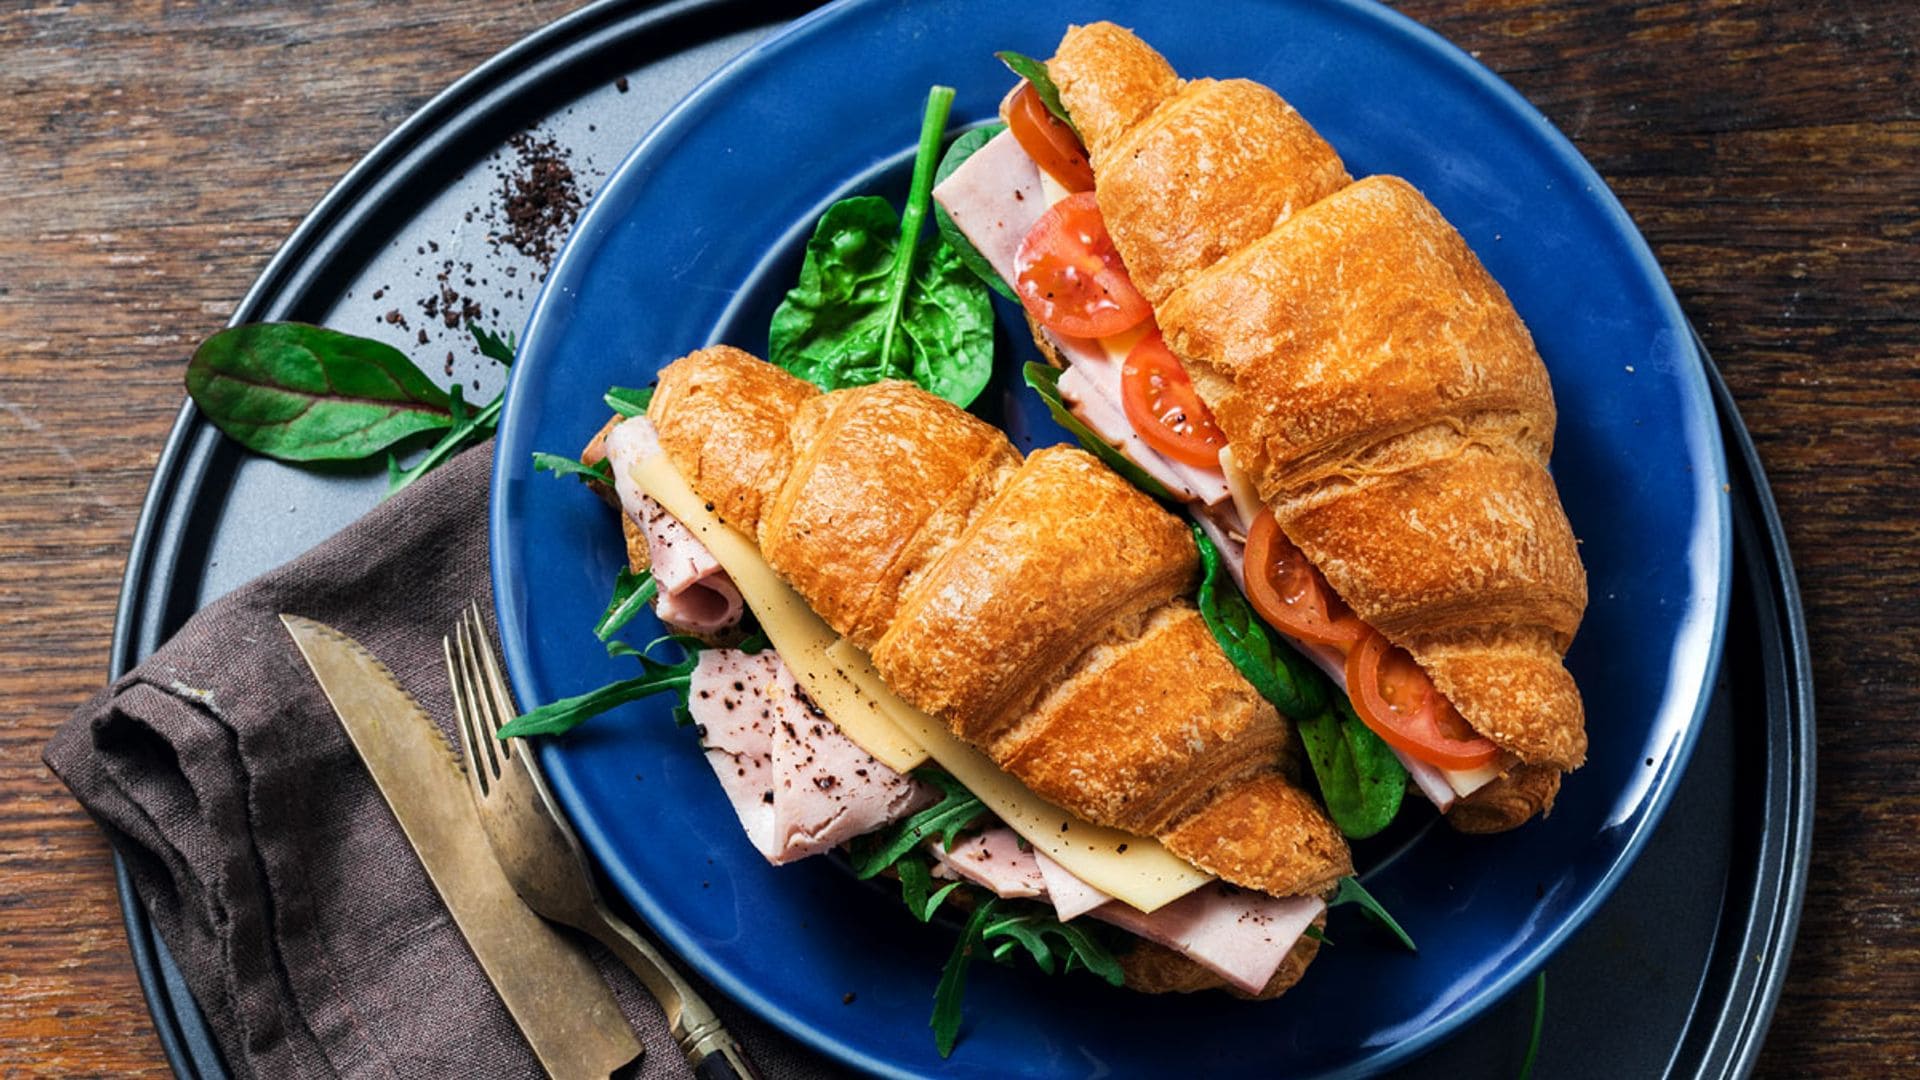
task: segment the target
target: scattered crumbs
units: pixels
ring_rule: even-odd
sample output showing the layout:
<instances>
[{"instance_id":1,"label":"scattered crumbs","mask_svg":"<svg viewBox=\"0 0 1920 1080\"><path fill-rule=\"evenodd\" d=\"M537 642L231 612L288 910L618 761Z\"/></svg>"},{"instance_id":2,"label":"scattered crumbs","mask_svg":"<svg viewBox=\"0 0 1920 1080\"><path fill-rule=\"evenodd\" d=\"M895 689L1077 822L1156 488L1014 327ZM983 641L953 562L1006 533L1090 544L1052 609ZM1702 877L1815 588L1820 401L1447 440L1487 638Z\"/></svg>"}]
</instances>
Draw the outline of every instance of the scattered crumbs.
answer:
<instances>
[{"instance_id":1,"label":"scattered crumbs","mask_svg":"<svg viewBox=\"0 0 1920 1080\"><path fill-rule=\"evenodd\" d=\"M1116 849L1116 854L1123 854L1128 850L1129 846L1128 844L1123 842L1118 845Z\"/></svg>"},{"instance_id":2,"label":"scattered crumbs","mask_svg":"<svg viewBox=\"0 0 1920 1080\"><path fill-rule=\"evenodd\" d=\"M1655 764L1655 760L1652 756L1645 759L1645 766L1651 767Z\"/></svg>"},{"instance_id":3,"label":"scattered crumbs","mask_svg":"<svg viewBox=\"0 0 1920 1080\"><path fill-rule=\"evenodd\" d=\"M629 81L624 75L616 80L615 87L618 92L623 94L628 92L629 88Z\"/></svg>"},{"instance_id":4,"label":"scattered crumbs","mask_svg":"<svg viewBox=\"0 0 1920 1080\"><path fill-rule=\"evenodd\" d=\"M371 298L377 301L383 299L386 289L384 286L377 289L371 294Z\"/></svg>"},{"instance_id":5,"label":"scattered crumbs","mask_svg":"<svg viewBox=\"0 0 1920 1080\"><path fill-rule=\"evenodd\" d=\"M841 1000L843 1005L852 1005L856 1000L857 995L852 990L844 993Z\"/></svg>"},{"instance_id":6,"label":"scattered crumbs","mask_svg":"<svg viewBox=\"0 0 1920 1080\"><path fill-rule=\"evenodd\" d=\"M701 887L704 889L710 888L710 882L704 879L701 883Z\"/></svg>"}]
</instances>

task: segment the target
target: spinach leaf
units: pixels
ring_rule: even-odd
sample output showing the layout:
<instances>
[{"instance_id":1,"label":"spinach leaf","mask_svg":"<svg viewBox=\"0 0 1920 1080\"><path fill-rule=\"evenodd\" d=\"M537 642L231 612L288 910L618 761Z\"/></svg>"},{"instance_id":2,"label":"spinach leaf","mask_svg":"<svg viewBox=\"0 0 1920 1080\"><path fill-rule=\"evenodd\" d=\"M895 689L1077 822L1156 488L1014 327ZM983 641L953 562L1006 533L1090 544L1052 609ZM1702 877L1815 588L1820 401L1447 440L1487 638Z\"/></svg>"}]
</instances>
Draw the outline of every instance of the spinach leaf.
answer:
<instances>
[{"instance_id":1,"label":"spinach leaf","mask_svg":"<svg viewBox=\"0 0 1920 1080\"><path fill-rule=\"evenodd\" d=\"M621 417L628 418L645 414L655 391L653 387L639 388L611 387L602 398Z\"/></svg>"},{"instance_id":2,"label":"spinach leaf","mask_svg":"<svg viewBox=\"0 0 1920 1080\"><path fill-rule=\"evenodd\" d=\"M1407 784L1407 774L1403 765L1382 740L1354 715L1350 701L1338 695L1330 708L1297 723L1330 816L1345 835L1359 840L1373 835L1391 823L1401 807Z\"/></svg>"},{"instance_id":3,"label":"spinach leaf","mask_svg":"<svg viewBox=\"0 0 1920 1080\"><path fill-rule=\"evenodd\" d=\"M1360 883L1356 877L1348 876L1340 880L1334 898L1327 903L1330 909L1350 903L1357 904L1368 917L1386 928L1410 951L1417 952L1417 947L1409 935L1391 915Z\"/></svg>"},{"instance_id":4,"label":"spinach leaf","mask_svg":"<svg viewBox=\"0 0 1920 1080\"><path fill-rule=\"evenodd\" d=\"M867 880L892 867L930 837L939 836L945 848L952 849L962 831L989 815L985 805L953 777L938 768L924 767L915 770L913 775L941 789L942 795L939 801L899 822L885 832L862 839L856 846L851 866L859 879Z\"/></svg>"},{"instance_id":5,"label":"spinach leaf","mask_svg":"<svg viewBox=\"0 0 1920 1080\"><path fill-rule=\"evenodd\" d=\"M617 576L613 594L594 631L597 638L606 642L652 602L658 591L657 583L649 571L634 572L623 568Z\"/></svg>"},{"instance_id":6,"label":"spinach leaf","mask_svg":"<svg viewBox=\"0 0 1920 1080\"><path fill-rule=\"evenodd\" d=\"M468 412L459 384L454 384L449 400L453 421L451 428L412 466L401 470L393 454L388 454L388 497L399 491L459 451L492 435L502 406L503 396L499 395L477 412Z\"/></svg>"},{"instance_id":7,"label":"spinach leaf","mask_svg":"<svg viewBox=\"0 0 1920 1080\"><path fill-rule=\"evenodd\" d=\"M481 354L502 364L510 366L514 361L518 349L511 332L504 339L497 333L486 330L475 323L469 322L467 326L476 343L476 347Z\"/></svg>"},{"instance_id":8,"label":"spinach leaf","mask_svg":"<svg viewBox=\"0 0 1920 1080\"><path fill-rule=\"evenodd\" d=\"M933 210L940 235L972 273L990 288L1012 301L1019 302L1017 294L977 249L942 207L935 201ZM994 123L965 132L951 144L935 172L933 182L936 187L943 182L962 164L990 140L1007 129L1005 124Z\"/></svg>"},{"instance_id":9,"label":"spinach leaf","mask_svg":"<svg viewBox=\"0 0 1920 1080\"><path fill-rule=\"evenodd\" d=\"M1170 503L1178 503L1178 499L1160 483L1102 438L1071 412L1059 391L1060 370L1038 362L1028 362L1023 369L1024 381L1041 396L1054 420L1074 435L1082 447L1099 458L1117 473L1154 498Z\"/></svg>"},{"instance_id":10,"label":"spinach leaf","mask_svg":"<svg viewBox=\"0 0 1920 1080\"><path fill-rule=\"evenodd\" d=\"M1017 52L1008 50L994 53L1010 70L1033 85L1042 102L1053 116L1065 124L1084 140L1060 99L1059 92L1044 62Z\"/></svg>"},{"instance_id":11,"label":"spinach leaf","mask_svg":"<svg viewBox=\"0 0 1920 1080\"><path fill-rule=\"evenodd\" d=\"M284 461L353 460L366 458L413 434L448 427L456 422L451 399L398 350L380 342L302 323L264 323L230 327L211 336L196 349L186 372L186 388L199 409L224 432L252 450Z\"/></svg>"},{"instance_id":12,"label":"spinach leaf","mask_svg":"<svg viewBox=\"0 0 1920 1080\"><path fill-rule=\"evenodd\" d=\"M1220 555L1206 533L1196 524L1191 527L1204 572L1196 599L1201 615L1230 660L1246 679L1283 714L1296 720L1324 711L1329 696L1327 678L1293 648L1279 642L1229 580Z\"/></svg>"},{"instance_id":13,"label":"spinach leaf","mask_svg":"<svg viewBox=\"0 0 1920 1080\"><path fill-rule=\"evenodd\" d=\"M904 217L898 220L886 200L865 195L840 201L827 209L808 241L799 280L774 313L769 330L769 354L774 363L826 389L863 385L889 378L910 379L963 408L979 395L992 371L993 323L989 296L952 248L937 236L922 250L919 237L929 205L935 160L953 92L938 86L930 93Z\"/></svg>"},{"instance_id":14,"label":"spinach leaf","mask_svg":"<svg viewBox=\"0 0 1920 1080\"><path fill-rule=\"evenodd\" d=\"M536 452L532 455L535 470L548 472L556 476L575 476L584 482L613 483L612 466L609 460L603 459L591 467L574 458L543 452Z\"/></svg>"}]
</instances>

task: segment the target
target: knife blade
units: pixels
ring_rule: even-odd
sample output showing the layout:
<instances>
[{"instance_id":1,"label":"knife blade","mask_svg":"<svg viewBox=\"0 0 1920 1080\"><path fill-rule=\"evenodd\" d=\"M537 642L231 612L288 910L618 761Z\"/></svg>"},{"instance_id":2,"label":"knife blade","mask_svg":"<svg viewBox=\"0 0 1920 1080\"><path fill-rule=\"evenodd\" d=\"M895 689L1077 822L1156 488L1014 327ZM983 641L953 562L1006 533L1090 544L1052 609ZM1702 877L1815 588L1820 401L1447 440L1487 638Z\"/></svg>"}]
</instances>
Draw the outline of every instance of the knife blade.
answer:
<instances>
[{"instance_id":1,"label":"knife blade","mask_svg":"<svg viewBox=\"0 0 1920 1080\"><path fill-rule=\"evenodd\" d=\"M638 1057L643 1049L600 975L581 949L524 905L495 860L451 744L384 665L355 640L314 620L282 613L281 618L463 935L542 1065L554 1078L603 1077Z\"/></svg>"}]
</instances>

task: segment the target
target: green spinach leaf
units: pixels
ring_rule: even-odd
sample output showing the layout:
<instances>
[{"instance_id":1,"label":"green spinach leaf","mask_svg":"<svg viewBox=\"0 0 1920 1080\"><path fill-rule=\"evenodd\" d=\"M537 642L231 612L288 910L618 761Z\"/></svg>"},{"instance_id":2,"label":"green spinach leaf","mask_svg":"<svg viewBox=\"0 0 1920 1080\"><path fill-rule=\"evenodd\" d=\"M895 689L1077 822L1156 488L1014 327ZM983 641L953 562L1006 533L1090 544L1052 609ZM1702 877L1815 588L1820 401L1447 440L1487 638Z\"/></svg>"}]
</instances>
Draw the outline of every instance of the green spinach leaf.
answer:
<instances>
[{"instance_id":1,"label":"green spinach leaf","mask_svg":"<svg viewBox=\"0 0 1920 1080\"><path fill-rule=\"evenodd\" d=\"M1051 78L1045 62L1007 49L994 54L1014 73L1030 82L1051 114L1072 129L1077 137L1084 139L1062 102L1056 85Z\"/></svg>"},{"instance_id":2,"label":"green spinach leaf","mask_svg":"<svg viewBox=\"0 0 1920 1080\"><path fill-rule=\"evenodd\" d=\"M1202 561L1203 575L1197 596L1198 610L1224 651L1244 677L1283 714L1296 720L1324 711L1329 695L1327 677L1296 651L1280 641L1258 617L1227 576L1219 551L1196 523L1191 530Z\"/></svg>"},{"instance_id":3,"label":"green spinach leaf","mask_svg":"<svg viewBox=\"0 0 1920 1080\"><path fill-rule=\"evenodd\" d=\"M1076 437L1082 447L1099 458L1117 473L1151 496L1166 503L1178 503L1178 499L1160 483L1102 438L1071 412L1059 391L1060 370L1038 362L1028 362L1023 369L1023 380L1041 396L1054 420Z\"/></svg>"},{"instance_id":4,"label":"green spinach leaf","mask_svg":"<svg viewBox=\"0 0 1920 1080\"><path fill-rule=\"evenodd\" d=\"M411 435L456 424L452 400L397 349L380 342L302 323L262 323L232 327L211 336L196 349L187 369L186 386L197 407L220 429L250 449L284 461L355 460L370 456Z\"/></svg>"},{"instance_id":5,"label":"green spinach leaf","mask_svg":"<svg viewBox=\"0 0 1920 1080\"><path fill-rule=\"evenodd\" d=\"M1329 909L1351 903L1357 904L1369 918L1386 928L1410 951L1417 952L1417 947L1409 935L1391 915L1360 883L1356 877L1348 876L1340 880L1334 898L1328 902Z\"/></svg>"},{"instance_id":6,"label":"green spinach leaf","mask_svg":"<svg viewBox=\"0 0 1920 1080\"><path fill-rule=\"evenodd\" d=\"M655 391L653 387L639 388L611 387L603 397L606 404L622 417L629 418L645 414Z\"/></svg>"},{"instance_id":7,"label":"green spinach leaf","mask_svg":"<svg viewBox=\"0 0 1920 1080\"><path fill-rule=\"evenodd\" d=\"M939 204L934 202L933 211L940 236L954 251L966 267L987 286L1012 301L1019 302L1017 294L992 266ZM933 182L936 187L943 182L962 164L988 142L1006 129L1006 124L995 123L966 131L951 144L935 172Z\"/></svg>"},{"instance_id":8,"label":"green spinach leaf","mask_svg":"<svg viewBox=\"0 0 1920 1080\"><path fill-rule=\"evenodd\" d=\"M929 96L912 183L903 219L882 198L863 196L840 201L826 211L808 242L799 280L774 313L768 334L772 362L826 389L863 385L889 378L910 379L964 408L984 389L992 368L993 320L988 294L950 246L937 236L923 249L919 237L929 205L935 161L952 97L951 88L935 87Z\"/></svg>"},{"instance_id":9,"label":"green spinach leaf","mask_svg":"<svg viewBox=\"0 0 1920 1080\"><path fill-rule=\"evenodd\" d=\"M1391 823L1402 805L1408 780L1407 771L1388 746L1355 715L1349 699L1336 694L1330 708L1297 723L1330 816L1345 835L1358 840L1374 835Z\"/></svg>"}]
</instances>

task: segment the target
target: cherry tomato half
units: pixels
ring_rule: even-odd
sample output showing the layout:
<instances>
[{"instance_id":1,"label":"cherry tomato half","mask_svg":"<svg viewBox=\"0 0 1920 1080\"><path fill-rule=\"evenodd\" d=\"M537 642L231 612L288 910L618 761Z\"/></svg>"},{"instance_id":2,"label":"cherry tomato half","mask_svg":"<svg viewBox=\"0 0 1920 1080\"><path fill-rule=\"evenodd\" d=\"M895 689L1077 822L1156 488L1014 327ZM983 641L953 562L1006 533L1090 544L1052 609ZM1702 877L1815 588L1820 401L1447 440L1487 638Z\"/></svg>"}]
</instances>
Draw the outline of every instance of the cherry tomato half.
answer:
<instances>
[{"instance_id":1,"label":"cherry tomato half","mask_svg":"<svg viewBox=\"0 0 1920 1080\"><path fill-rule=\"evenodd\" d=\"M1031 83L1026 83L1017 91L1009 105L1007 119L1009 128L1017 142L1032 160L1071 193L1094 190L1095 182L1087 153L1074 131L1050 112Z\"/></svg>"},{"instance_id":2,"label":"cherry tomato half","mask_svg":"<svg viewBox=\"0 0 1920 1080\"><path fill-rule=\"evenodd\" d=\"M1178 461L1197 467L1218 467L1220 449L1227 443L1205 403L1201 401L1181 363L1167 348L1158 329L1145 335L1133 348L1122 365L1122 399L1126 415L1136 432L1154 449Z\"/></svg>"},{"instance_id":3,"label":"cherry tomato half","mask_svg":"<svg viewBox=\"0 0 1920 1080\"><path fill-rule=\"evenodd\" d=\"M1349 650L1372 632L1333 591L1300 550L1282 533L1270 508L1262 511L1250 527L1245 556L1246 593L1257 612L1271 625L1294 638Z\"/></svg>"},{"instance_id":4,"label":"cherry tomato half","mask_svg":"<svg viewBox=\"0 0 1920 1080\"><path fill-rule=\"evenodd\" d=\"M1466 770L1486 765L1496 757L1498 749L1491 741L1475 733L1406 651L1393 645L1378 632L1372 632L1347 655L1349 693L1363 722L1390 745L1441 769Z\"/></svg>"},{"instance_id":5,"label":"cherry tomato half","mask_svg":"<svg viewBox=\"0 0 1920 1080\"><path fill-rule=\"evenodd\" d=\"M1067 335L1096 338L1119 334L1149 318L1151 307L1132 285L1102 219L1093 192L1082 192L1058 202L1039 219L1023 240L1016 255L1017 290L1027 310L1043 325Z\"/></svg>"}]
</instances>

